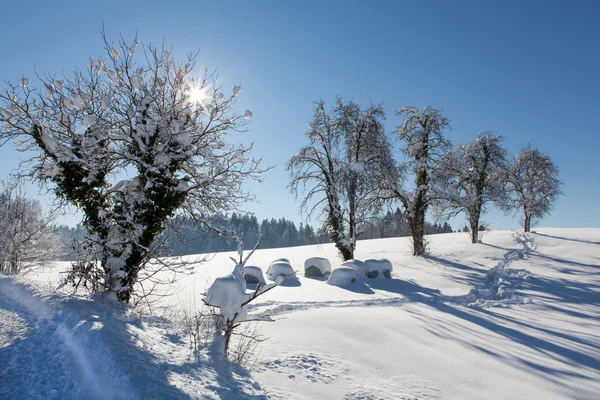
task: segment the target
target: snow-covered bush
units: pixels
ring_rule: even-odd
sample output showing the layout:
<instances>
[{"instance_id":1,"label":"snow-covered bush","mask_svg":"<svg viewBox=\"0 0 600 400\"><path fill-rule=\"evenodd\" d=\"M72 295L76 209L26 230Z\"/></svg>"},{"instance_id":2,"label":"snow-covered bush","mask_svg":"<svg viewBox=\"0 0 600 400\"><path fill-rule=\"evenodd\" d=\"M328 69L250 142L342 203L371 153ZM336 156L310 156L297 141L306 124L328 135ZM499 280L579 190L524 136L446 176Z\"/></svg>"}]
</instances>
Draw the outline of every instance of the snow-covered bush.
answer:
<instances>
[{"instance_id":1,"label":"snow-covered bush","mask_svg":"<svg viewBox=\"0 0 600 400\"><path fill-rule=\"evenodd\" d=\"M331 265L328 259L320 257L313 257L306 260L304 265L305 277L325 277L331 275Z\"/></svg>"},{"instance_id":2,"label":"snow-covered bush","mask_svg":"<svg viewBox=\"0 0 600 400\"><path fill-rule=\"evenodd\" d=\"M263 287L266 283L263 275L262 268L255 266L243 266L243 276L246 283L255 284L261 284Z\"/></svg>"},{"instance_id":3,"label":"snow-covered bush","mask_svg":"<svg viewBox=\"0 0 600 400\"><path fill-rule=\"evenodd\" d=\"M358 278L362 280L363 279L367 277L368 270L364 262L360 260L352 259L354 260L349 260L342 263L342 266L344 266L352 269L356 271L357 275Z\"/></svg>"},{"instance_id":4,"label":"snow-covered bush","mask_svg":"<svg viewBox=\"0 0 600 400\"><path fill-rule=\"evenodd\" d=\"M340 267L333 269L327 281L330 285L341 286L348 285L357 282L359 279L358 274L355 269L351 268L347 266L340 266Z\"/></svg>"},{"instance_id":5,"label":"snow-covered bush","mask_svg":"<svg viewBox=\"0 0 600 400\"><path fill-rule=\"evenodd\" d=\"M19 150L29 150L28 170L21 172L43 184L47 184L61 201L75 205L84 215L83 222L93 241L101 247L101 265L105 272L105 286L122 301L129 302L138 282L140 272L147 268L156 248L156 242L169 219L181 210L193 215L199 223L208 223L207 216L234 209L249 197L242 188L245 179L257 179L263 171L259 167L260 160L250 156L251 148L228 139L231 134L245 131L251 113L238 113L234 107L242 87L224 90L217 80L217 75L207 70L196 80L194 56L178 62L166 49L147 46L139 51L139 41L111 43L104 37L105 55L88 61L88 68L76 71L71 79L58 80L42 73L37 74L39 86L25 77L16 84L8 84L5 92L0 94L0 143L16 142ZM130 176L119 182L113 181L114 176Z\"/></svg>"},{"instance_id":6,"label":"snow-covered bush","mask_svg":"<svg viewBox=\"0 0 600 400\"><path fill-rule=\"evenodd\" d=\"M391 271L394 269L390 261L385 259L368 259L364 261L367 272L367 278L384 278L391 279Z\"/></svg>"},{"instance_id":7,"label":"snow-covered bush","mask_svg":"<svg viewBox=\"0 0 600 400\"><path fill-rule=\"evenodd\" d=\"M264 286L259 284L253 292L246 294L246 282L244 278L244 266L260 243L260 239L252 251L243 260L243 245L240 241L238 246L239 262L231 258L236 264L232 272L225 276L217 278L209 288L203 300L204 304L219 311L214 313L217 317L217 326L214 339L218 348L223 351L222 355L226 360L229 356L230 341L235 329L243 322L252 321L271 321L268 316L258 316L248 319L248 304L261 295L283 283L286 279L286 275L279 275L275 278L275 282ZM247 359L247 352L254 348L245 341L240 345L246 350L242 350L243 355L234 355L238 359ZM256 341L262 340L257 336L249 339Z\"/></svg>"},{"instance_id":8,"label":"snow-covered bush","mask_svg":"<svg viewBox=\"0 0 600 400\"><path fill-rule=\"evenodd\" d=\"M269 280L274 281L280 276L289 276L296 279L295 275L291 275L295 272L294 271L290 264L283 261L274 261L269 267L267 271L267 276Z\"/></svg>"},{"instance_id":9,"label":"snow-covered bush","mask_svg":"<svg viewBox=\"0 0 600 400\"><path fill-rule=\"evenodd\" d=\"M272 264L276 262L283 262L291 265L290 260L287 258L278 258L271 262L271 264Z\"/></svg>"}]
</instances>

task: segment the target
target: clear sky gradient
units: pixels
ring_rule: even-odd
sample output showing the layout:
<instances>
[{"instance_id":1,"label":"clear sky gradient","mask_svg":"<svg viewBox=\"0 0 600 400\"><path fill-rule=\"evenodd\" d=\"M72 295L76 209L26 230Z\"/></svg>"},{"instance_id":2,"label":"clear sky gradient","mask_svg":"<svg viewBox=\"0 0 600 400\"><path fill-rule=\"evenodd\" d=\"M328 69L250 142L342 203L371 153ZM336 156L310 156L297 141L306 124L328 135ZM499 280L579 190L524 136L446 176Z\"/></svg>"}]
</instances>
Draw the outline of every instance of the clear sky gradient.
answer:
<instances>
[{"instance_id":1,"label":"clear sky gradient","mask_svg":"<svg viewBox=\"0 0 600 400\"><path fill-rule=\"evenodd\" d=\"M596 120L600 115L600 2L594 1L272 1L207 1L171 2L146 0L87 2L6 1L2 3L0 78L14 82L24 75L31 77L35 66L39 72L59 74L85 68L88 58L102 55L101 29L104 24L109 40L117 41L120 33L129 41L136 33L142 42L172 46L176 57L199 50L198 65L218 70L225 88L241 83L243 90L237 105L254 111L251 131L240 140L255 140L255 153L263 156L265 164L274 166L261 185L249 185L261 203L246 207L260 218L283 217L299 222L298 202L287 191L288 177L284 164L305 142L306 122L311 118L313 101L322 99L331 104L337 95L365 104L382 102L388 115L387 126L390 133L399 122L393 111L407 105L440 107L453 125L447 136L455 143L470 142L479 131L491 130L504 136L507 148L515 154L528 141L549 155L559 165L566 195L560 198L552 215L544 219L542 226L571 227L600 227L600 123ZM20 156L11 145L0 149L0 177L17 168ZM483 218L494 228L517 228L519 219L492 211ZM451 221L455 229L463 224L463 219Z\"/></svg>"}]
</instances>

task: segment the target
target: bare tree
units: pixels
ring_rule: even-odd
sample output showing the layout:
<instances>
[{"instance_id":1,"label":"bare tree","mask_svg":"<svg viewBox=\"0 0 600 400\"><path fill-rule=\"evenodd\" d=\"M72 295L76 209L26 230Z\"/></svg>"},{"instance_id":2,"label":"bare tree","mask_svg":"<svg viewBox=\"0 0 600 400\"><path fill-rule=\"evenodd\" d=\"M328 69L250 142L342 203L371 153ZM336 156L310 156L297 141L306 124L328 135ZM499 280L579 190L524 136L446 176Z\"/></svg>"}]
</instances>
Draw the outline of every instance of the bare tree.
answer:
<instances>
[{"instance_id":1,"label":"bare tree","mask_svg":"<svg viewBox=\"0 0 600 400\"><path fill-rule=\"evenodd\" d=\"M442 156L448 150L450 143L444 136L443 131L449 127L449 120L441 115L441 111L427 106L421 111L411 107L404 107L396 113L403 118L403 122L398 128L398 134L401 140L405 143L402 150L407 159L401 166L401 170L414 173L414 186L405 189L392 175L389 197L399 199L405 209L405 217L410 227L413 244L413 256L423 255L426 249L424 237L425 217L427 210L434 200L439 197L431 187L433 177L438 173Z\"/></svg>"},{"instance_id":2,"label":"bare tree","mask_svg":"<svg viewBox=\"0 0 600 400\"><path fill-rule=\"evenodd\" d=\"M56 253L57 241L52 230L53 219L43 213L40 203L25 196L22 185L18 181L2 181L3 191L0 195L0 273L19 274L25 265L33 265L40 262L50 260Z\"/></svg>"},{"instance_id":3,"label":"bare tree","mask_svg":"<svg viewBox=\"0 0 600 400\"><path fill-rule=\"evenodd\" d=\"M562 183L558 178L559 169L550 157L528 144L514 158L509 170L509 188L510 192L509 207L522 211L524 231L530 233L532 219L541 218L550 213L556 200L562 193Z\"/></svg>"},{"instance_id":4,"label":"bare tree","mask_svg":"<svg viewBox=\"0 0 600 400\"><path fill-rule=\"evenodd\" d=\"M485 211L487 203L495 203L501 206L506 196L507 169L506 150L501 146L502 138L487 132L478 135L470 144L458 145L443 157L435 184L442 198L435 204L439 214L446 211L451 217L461 212L465 213L469 223L472 243L477 243L479 239L480 222L481 216Z\"/></svg>"},{"instance_id":5,"label":"bare tree","mask_svg":"<svg viewBox=\"0 0 600 400\"><path fill-rule=\"evenodd\" d=\"M344 260L353 259L357 240L366 221L378 211L380 205L377 197L378 185L387 170L394 168L389 144L384 131L382 122L385 116L380 105L374 105L363 111L356 102L345 102L338 98L331 112L327 112L322 101L316 103L315 113L307 134L311 144L304 147L290 159L287 166L291 176L290 189L297 197L301 191L304 195L300 208L307 210L310 206L309 216L318 210L325 214L323 229L329 233L330 238L335 244Z\"/></svg>"},{"instance_id":6,"label":"bare tree","mask_svg":"<svg viewBox=\"0 0 600 400\"><path fill-rule=\"evenodd\" d=\"M61 200L76 205L84 215L83 223L102 250L101 260L107 290L116 293L119 300L128 302L151 253L155 239L163 231L166 221L180 210L196 216L201 224L207 215L234 210L251 196L241 188L246 178L260 179L259 161L250 156L251 146L232 144L229 135L244 131L252 112L236 113L234 105L242 87L236 85L228 95L218 83L216 74L206 71L199 80L192 77L196 57L190 55L182 62L175 61L168 50L151 46L140 47L137 39L127 44L123 39L114 46L103 33L106 55L90 62L85 72L77 71L71 79L38 76L42 88L34 89L27 78L22 78L17 85L10 85L0 99L5 107L0 110L0 138L4 142L15 139L20 150L29 150L34 156L25 162L25 169L33 179L46 183ZM116 174L134 176L115 183Z\"/></svg>"}]
</instances>

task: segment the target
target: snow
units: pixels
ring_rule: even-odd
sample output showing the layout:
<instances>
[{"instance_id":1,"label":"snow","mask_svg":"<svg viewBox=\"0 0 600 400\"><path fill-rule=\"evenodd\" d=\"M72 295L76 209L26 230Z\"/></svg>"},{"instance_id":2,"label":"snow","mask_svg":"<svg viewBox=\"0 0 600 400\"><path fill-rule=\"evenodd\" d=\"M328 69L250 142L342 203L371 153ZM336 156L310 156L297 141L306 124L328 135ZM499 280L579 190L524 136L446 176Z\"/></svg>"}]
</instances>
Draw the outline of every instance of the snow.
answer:
<instances>
[{"instance_id":1,"label":"snow","mask_svg":"<svg viewBox=\"0 0 600 400\"><path fill-rule=\"evenodd\" d=\"M274 261L268 268L266 273L269 280L274 281L280 276L285 276L292 275L294 272L290 264L282 260L278 261ZM288 277L295 280L295 275Z\"/></svg>"},{"instance_id":2,"label":"snow","mask_svg":"<svg viewBox=\"0 0 600 400\"><path fill-rule=\"evenodd\" d=\"M471 244L465 233L444 234L428 237L431 253L425 257L412 257L408 237L357 241L356 255L370 268L371 260L388 260L393 268L392 279L368 279L341 286L299 276L296 284L278 287L265 293L248 307L249 315L270 316L275 322L258 324L267 341L259 346L260 355L250 372L221 361L210 345L192 353L173 315L183 300L191 298L200 303L201 295L216 276L232 274L230 256L236 257L237 252L219 253L173 286L176 296L160 298L153 305L153 314L144 316L124 311L102 298L68 297L53 289L65 262L48 265L19 278L0 277L0 398L63 398L288 399L528 399L596 399L600 388L600 265L598 258L600 229L543 229L526 237L510 231L489 231L480 244ZM255 251L250 262L264 270L277 257L287 258L291 265L299 265L311 256L337 260L337 249L331 244ZM349 266L333 268L331 279L339 269L356 274Z\"/></svg>"},{"instance_id":3,"label":"snow","mask_svg":"<svg viewBox=\"0 0 600 400\"><path fill-rule=\"evenodd\" d=\"M359 279L362 279L366 278L367 273L369 272L367 267L363 261L355 259L351 260L349 260L342 263L342 266L345 266L355 270Z\"/></svg>"},{"instance_id":4,"label":"snow","mask_svg":"<svg viewBox=\"0 0 600 400\"><path fill-rule=\"evenodd\" d=\"M334 269L331 273L327 281L330 285L341 286L353 284L359 280L358 272L354 269L346 266L342 266Z\"/></svg>"},{"instance_id":5,"label":"snow","mask_svg":"<svg viewBox=\"0 0 600 400\"><path fill-rule=\"evenodd\" d=\"M246 293L246 284L243 276L242 267L237 264L232 273L222 277L217 278L209 288L206 297L206 302L214 306L219 307L219 314L223 316L225 320L233 320L235 316L239 320L243 320L247 314L247 306L241 307L241 305L249 299Z\"/></svg>"}]
</instances>

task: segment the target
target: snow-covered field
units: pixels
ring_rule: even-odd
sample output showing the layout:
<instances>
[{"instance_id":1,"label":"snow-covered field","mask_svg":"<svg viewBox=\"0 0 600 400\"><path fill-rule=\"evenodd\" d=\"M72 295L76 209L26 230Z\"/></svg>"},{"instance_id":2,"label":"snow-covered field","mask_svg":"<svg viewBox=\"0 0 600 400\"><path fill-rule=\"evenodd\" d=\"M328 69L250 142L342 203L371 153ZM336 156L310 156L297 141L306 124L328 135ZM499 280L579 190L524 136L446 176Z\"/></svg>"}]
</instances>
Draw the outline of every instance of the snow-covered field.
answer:
<instances>
[{"instance_id":1,"label":"snow-covered field","mask_svg":"<svg viewBox=\"0 0 600 400\"><path fill-rule=\"evenodd\" d=\"M527 238L510 231L487 232L483 244L471 245L465 233L430 236L430 255L425 258L412 258L407 237L358 242L357 259L386 258L393 264L392 279L370 279L344 287L331 286L324 280L303 277L304 260L313 256L329 258L333 268L340 264L332 245L258 250L248 263L266 269L275 258L288 258L300 277L259 297L250 310L250 315L270 315L276 322L260 324L261 333L269 339L261 344L250 371L220 361L210 344L194 355L173 316L183 303L198 302L209 281L232 271L234 253L217 254L212 260L197 267L196 272L178 282L178 294L155 303L152 316L121 312L116 305L55 292L59 263L19 278L0 277L0 399L128 398L135 399L207 398L254 399L598 399L600 394L600 229L545 229Z\"/></svg>"}]
</instances>

